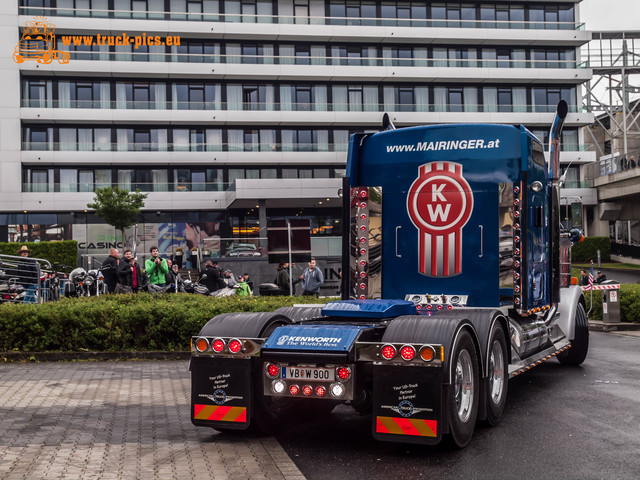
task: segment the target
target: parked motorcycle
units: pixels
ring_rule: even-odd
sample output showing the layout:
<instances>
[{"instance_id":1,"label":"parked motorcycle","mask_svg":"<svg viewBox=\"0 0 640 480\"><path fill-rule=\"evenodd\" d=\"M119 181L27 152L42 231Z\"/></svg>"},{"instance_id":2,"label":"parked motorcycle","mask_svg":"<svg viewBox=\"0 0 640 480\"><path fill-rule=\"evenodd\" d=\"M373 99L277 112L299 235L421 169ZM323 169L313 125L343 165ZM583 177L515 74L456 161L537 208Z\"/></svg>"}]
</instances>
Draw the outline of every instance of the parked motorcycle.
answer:
<instances>
[{"instance_id":1,"label":"parked motorcycle","mask_svg":"<svg viewBox=\"0 0 640 480\"><path fill-rule=\"evenodd\" d=\"M11 277L2 270L0 270L0 303L22 303L26 295L26 292L23 286L18 283L18 277Z\"/></svg>"}]
</instances>

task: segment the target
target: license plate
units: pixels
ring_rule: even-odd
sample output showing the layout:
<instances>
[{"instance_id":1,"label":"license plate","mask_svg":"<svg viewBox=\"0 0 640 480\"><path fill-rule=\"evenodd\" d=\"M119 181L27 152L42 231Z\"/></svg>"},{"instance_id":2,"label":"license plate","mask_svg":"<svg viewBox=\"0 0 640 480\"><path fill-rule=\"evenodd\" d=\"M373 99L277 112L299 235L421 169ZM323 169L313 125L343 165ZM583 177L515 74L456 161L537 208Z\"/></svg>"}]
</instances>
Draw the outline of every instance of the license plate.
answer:
<instances>
[{"instance_id":1,"label":"license plate","mask_svg":"<svg viewBox=\"0 0 640 480\"><path fill-rule=\"evenodd\" d=\"M295 380L296 379L312 381L334 381L335 377L335 373L334 369L314 367L282 367L282 378Z\"/></svg>"}]
</instances>

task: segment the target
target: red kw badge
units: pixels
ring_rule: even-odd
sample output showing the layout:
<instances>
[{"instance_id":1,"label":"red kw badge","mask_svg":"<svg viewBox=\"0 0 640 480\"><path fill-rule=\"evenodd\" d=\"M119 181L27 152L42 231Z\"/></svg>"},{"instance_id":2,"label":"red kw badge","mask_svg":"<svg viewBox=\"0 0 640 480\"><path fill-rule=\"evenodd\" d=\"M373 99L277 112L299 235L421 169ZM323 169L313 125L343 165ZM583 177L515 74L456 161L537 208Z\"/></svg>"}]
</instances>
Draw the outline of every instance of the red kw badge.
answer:
<instances>
[{"instance_id":1,"label":"red kw badge","mask_svg":"<svg viewBox=\"0 0 640 480\"><path fill-rule=\"evenodd\" d=\"M473 208L473 196L469 185L462 175L462 165L451 162L433 162L419 167L419 175L410 188L407 198L407 209L412 222L419 232L419 272L425 275L435 277L446 277L458 275L462 270L462 229L470 218Z\"/></svg>"}]
</instances>

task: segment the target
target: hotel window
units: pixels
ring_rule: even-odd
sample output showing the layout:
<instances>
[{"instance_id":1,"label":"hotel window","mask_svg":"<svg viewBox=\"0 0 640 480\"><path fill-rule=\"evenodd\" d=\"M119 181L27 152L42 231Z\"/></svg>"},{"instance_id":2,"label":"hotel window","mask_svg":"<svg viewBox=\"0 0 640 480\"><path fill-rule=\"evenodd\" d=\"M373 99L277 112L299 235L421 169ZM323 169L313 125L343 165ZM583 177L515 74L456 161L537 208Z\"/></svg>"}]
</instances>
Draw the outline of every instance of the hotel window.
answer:
<instances>
[{"instance_id":1,"label":"hotel window","mask_svg":"<svg viewBox=\"0 0 640 480\"><path fill-rule=\"evenodd\" d=\"M52 89L53 81L45 81L28 79L23 81L23 96L26 101L22 103L27 107L36 108L51 108L53 104Z\"/></svg>"},{"instance_id":2,"label":"hotel window","mask_svg":"<svg viewBox=\"0 0 640 480\"><path fill-rule=\"evenodd\" d=\"M28 191L33 192L42 192L55 191L49 189L48 170L44 169L29 169L29 175L30 175Z\"/></svg>"},{"instance_id":3,"label":"hotel window","mask_svg":"<svg viewBox=\"0 0 640 480\"><path fill-rule=\"evenodd\" d=\"M498 102L498 112L513 112L512 92L510 88L498 88L497 96Z\"/></svg>"},{"instance_id":4,"label":"hotel window","mask_svg":"<svg viewBox=\"0 0 640 480\"><path fill-rule=\"evenodd\" d=\"M329 15L331 18L329 23L335 25L376 25L376 6L375 2L361 2L349 0L331 0L329 7Z\"/></svg>"},{"instance_id":5,"label":"hotel window","mask_svg":"<svg viewBox=\"0 0 640 480\"><path fill-rule=\"evenodd\" d=\"M78 192L78 173L77 169L59 169L59 176L60 192Z\"/></svg>"},{"instance_id":6,"label":"hotel window","mask_svg":"<svg viewBox=\"0 0 640 480\"><path fill-rule=\"evenodd\" d=\"M294 0L293 12L295 19L295 24L305 24L309 23L309 0Z\"/></svg>"},{"instance_id":7,"label":"hotel window","mask_svg":"<svg viewBox=\"0 0 640 480\"><path fill-rule=\"evenodd\" d=\"M33 127L27 127L25 130L25 141L27 142L26 147L27 150L51 150L53 139L53 128Z\"/></svg>"}]
</instances>

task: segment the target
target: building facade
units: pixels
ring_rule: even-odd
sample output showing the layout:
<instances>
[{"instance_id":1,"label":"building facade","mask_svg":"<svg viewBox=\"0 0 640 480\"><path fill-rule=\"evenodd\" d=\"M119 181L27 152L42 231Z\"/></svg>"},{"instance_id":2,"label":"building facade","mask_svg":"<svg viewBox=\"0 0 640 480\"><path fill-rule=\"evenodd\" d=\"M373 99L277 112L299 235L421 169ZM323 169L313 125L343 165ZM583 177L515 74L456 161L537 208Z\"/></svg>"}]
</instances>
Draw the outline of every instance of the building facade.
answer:
<instances>
[{"instance_id":1,"label":"building facade","mask_svg":"<svg viewBox=\"0 0 640 480\"><path fill-rule=\"evenodd\" d=\"M11 0L0 4L2 43L0 109L0 241L78 239L85 254L104 253L107 246L117 240L115 231L86 210L96 188L110 185L149 192L137 232L143 248L156 243L167 256L199 244L213 255L225 255L232 243L264 237L267 220L296 217L309 218L317 251L338 255L342 229L339 198L349 134L379 130L384 111L398 127L426 124L468 122L522 124L545 140L556 104L563 98L569 106L560 165L574 167L595 159L593 152L585 152L582 126L593 123L593 116L581 107L581 86L592 74L581 64L580 49L591 37L579 20L579 1L450 2L339 0Z\"/></svg>"}]
</instances>

